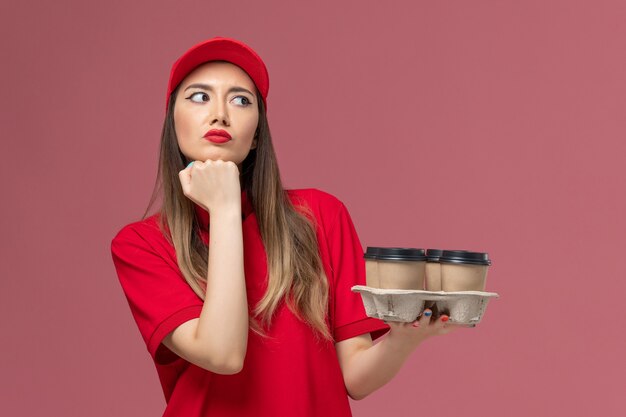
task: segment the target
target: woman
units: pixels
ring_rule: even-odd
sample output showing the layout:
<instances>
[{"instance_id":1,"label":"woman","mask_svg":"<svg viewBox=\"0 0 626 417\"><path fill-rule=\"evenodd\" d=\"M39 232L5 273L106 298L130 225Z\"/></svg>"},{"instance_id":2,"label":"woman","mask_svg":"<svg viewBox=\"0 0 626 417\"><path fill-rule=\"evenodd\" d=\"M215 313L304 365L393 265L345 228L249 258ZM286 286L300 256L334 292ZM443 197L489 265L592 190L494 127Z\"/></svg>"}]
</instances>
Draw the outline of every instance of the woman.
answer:
<instances>
[{"instance_id":1,"label":"woman","mask_svg":"<svg viewBox=\"0 0 626 417\"><path fill-rule=\"evenodd\" d=\"M283 190L266 115L269 76L262 60L250 47L234 39L218 37L197 44L182 55L173 65L168 86L165 119L161 140L159 174L149 209L161 188L164 202L157 214L122 227L110 244L114 263L132 313L154 361L168 405L163 416L351 416L348 396L360 400L389 381L420 342L433 335L449 332L454 326L445 324L447 316L430 324L430 310L414 323L387 323L366 316L360 295L351 291L351 286L366 284L362 247L346 207L335 197L318 189ZM371 341L384 335L376 345Z\"/></svg>"}]
</instances>

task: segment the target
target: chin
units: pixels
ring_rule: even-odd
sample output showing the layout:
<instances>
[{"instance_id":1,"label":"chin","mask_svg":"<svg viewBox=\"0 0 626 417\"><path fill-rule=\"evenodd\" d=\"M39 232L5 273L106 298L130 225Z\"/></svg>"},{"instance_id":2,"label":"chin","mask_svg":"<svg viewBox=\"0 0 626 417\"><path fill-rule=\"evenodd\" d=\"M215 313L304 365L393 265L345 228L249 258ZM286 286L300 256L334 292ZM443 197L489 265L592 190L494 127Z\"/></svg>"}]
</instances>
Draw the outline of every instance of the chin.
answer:
<instances>
[{"instance_id":1,"label":"chin","mask_svg":"<svg viewBox=\"0 0 626 417\"><path fill-rule=\"evenodd\" d=\"M214 161L221 160L227 162L225 161L230 161L236 163L234 164L240 165L242 161L235 160L231 157L230 156L219 153L210 153L202 156L203 157L202 161L210 160Z\"/></svg>"}]
</instances>

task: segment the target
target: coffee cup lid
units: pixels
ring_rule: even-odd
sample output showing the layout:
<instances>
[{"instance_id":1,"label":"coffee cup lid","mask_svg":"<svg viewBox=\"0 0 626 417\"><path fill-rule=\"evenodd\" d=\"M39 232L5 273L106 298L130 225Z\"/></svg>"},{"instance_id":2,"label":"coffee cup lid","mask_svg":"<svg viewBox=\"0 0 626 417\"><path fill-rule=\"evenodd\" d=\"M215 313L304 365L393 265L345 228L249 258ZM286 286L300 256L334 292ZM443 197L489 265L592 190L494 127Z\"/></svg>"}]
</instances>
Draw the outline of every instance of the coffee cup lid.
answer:
<instances>
[{"instance_id":1,"label":"coffee cup lid","mask_svg":"<svg viewBox=\"0 0 626 417\"><path fill-rule=\"evenodd\" d=\"M378 252L379 248L377 247L367 247L366 251L364 255L364 258L369 259L377 259Z\"/></svg>"},{"instance_id":2,"label":"coffee cup lid","mask_svg":"<svg viewBox=\"0 0 626 417\"><path fill-rule=\"evenodd\" d=\"M427 261L432 262L438 262L441 255L442 255L443 251L442 249L427 249L426 252Z\"/></svg>"},{"instance_id":3,"label":"coffee cup lid","mask_svg":"<svg viewBox=\"0 0 626 417\"><path fill-rule=\"evenodd\" d=\"M447 263L469 264L476 265L491 265L491 261L489 258L487 253L473 252L462 250L443 250L438 262Z\"/></svg>"},{"instance_id":4,"label":"coffee cup lid","mask_svg":"<svg viewBox=\"0 0 626 417\"><path fill-rule=\"evenodd\" d=\"M375 247L368 247L364 256L365 258L370 259L390 260L407 261L426 261L425 251L424 249L416 248L397 248Z\"/></svg>"}]
</instances>

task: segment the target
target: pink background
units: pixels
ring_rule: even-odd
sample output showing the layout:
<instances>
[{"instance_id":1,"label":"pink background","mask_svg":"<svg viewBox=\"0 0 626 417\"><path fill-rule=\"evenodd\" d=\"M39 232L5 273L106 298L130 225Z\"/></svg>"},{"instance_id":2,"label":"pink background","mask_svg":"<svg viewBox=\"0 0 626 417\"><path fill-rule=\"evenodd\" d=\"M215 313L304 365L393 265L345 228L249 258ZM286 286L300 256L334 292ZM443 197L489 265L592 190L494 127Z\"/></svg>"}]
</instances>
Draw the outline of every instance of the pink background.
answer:
<instances>
[{"instance_id":1,"label":"pink background","mask_svg":"<svg viewBox=\"0 0 626 417\"><path fill-rule=\"evenodd\" d=\"M362 401L352 402L354 416L409 415L465 416L623 416L626 411L626 333L624 329L625 172L626 96L626 4L622 1L333 1L311 2L265 1L91 2L73 0L5 5L0 16L2 43L2 182L8 196L3 199L0 298L1 342L0 403L6 416L158 416L165 404L156 373L117 280L109 250L111 238L125 224L138 219L146 207L155 178L166 83L171 64L187 47L211 36L231 36L249 43L266 61L270 74L269 119L286 187L316 187L334 194L348 206L364 246L446 247L488 251L494 261L486 288L502 296L491 303L480 326L426 341L414 353L394 380Z\"/></svg>"}]
</instances>

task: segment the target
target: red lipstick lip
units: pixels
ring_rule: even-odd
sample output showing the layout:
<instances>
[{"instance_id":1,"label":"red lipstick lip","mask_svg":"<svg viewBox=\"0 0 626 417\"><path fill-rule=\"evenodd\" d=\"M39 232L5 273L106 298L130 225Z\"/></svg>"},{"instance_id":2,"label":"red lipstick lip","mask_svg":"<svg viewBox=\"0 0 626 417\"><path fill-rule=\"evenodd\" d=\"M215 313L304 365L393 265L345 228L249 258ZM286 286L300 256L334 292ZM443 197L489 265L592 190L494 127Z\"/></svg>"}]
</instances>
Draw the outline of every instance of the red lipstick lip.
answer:
<instances>
[{"instance_id":1,"label":"red lipstick lip","mask_svg":"<svg viewBox=\"0 0 626 417\"><path fill-rule=\"evenodd\" d=\"M208 139L211 136L215 137L216 136L220 136L227 139L231 139L231 136L227 131L218 129L213 129L205 133L204 137Z\"/></svg>"},{"instance_id":2,"label":"red lipstick lip","mask_svg":"<svg viewBox=\"0 0 626 417\"><path fill-rule=\"evenodd\" d=\"M209 135L211 136L206 136L205 139L206 139L213 143L219 144L227 142L231 140L229 139L224 136L214 135Z\"/></svg>"}]
</instances>

